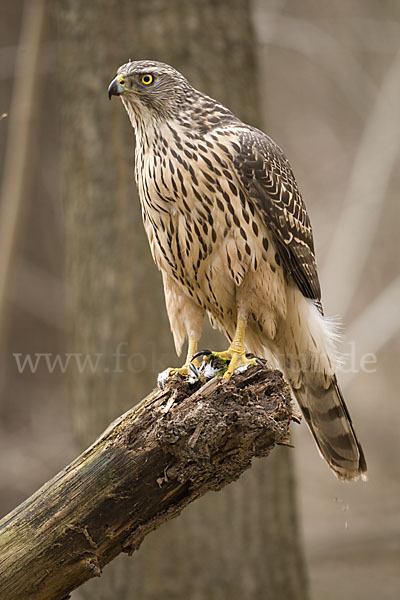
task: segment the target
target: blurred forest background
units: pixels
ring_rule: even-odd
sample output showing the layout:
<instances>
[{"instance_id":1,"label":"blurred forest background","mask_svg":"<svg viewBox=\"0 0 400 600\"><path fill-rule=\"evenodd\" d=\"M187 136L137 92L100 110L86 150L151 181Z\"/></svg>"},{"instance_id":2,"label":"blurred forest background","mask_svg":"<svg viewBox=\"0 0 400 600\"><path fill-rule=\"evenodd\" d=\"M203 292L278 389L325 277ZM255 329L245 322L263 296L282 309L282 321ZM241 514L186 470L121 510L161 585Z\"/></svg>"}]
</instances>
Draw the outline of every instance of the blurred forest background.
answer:
<instances>
[{"instance_id":1,"label":"blurred forest background","mask_svg":"<svg viewBox=\"0 0 400 600\"><path fill-rule=\"evenodd\" d=\"M0 11L0 117L0 156L2 179L0 213L0 252L10 230L4 208L14 193L22 199L17 240L7 290L7 317L0 332L0 514L6 514L76 456L109 422L153 387L157 372L178 361L174 354L163 302L161 280L151 260L141 224L133 180L133 135L120 103L107 101L107 87L118 66L131 58L163 58L162 45L155 43L171 13L179 9L179 0L109 1L107 15L100 0L88 3L77 20L76 1L2 0ZM283 148L292 165L312 219L326 314L339 315L343 325L344 368L339 377L368 461L369 483L340 484L320 459L305 424L293 428L295 472L300 524L312 599L398 599L400 592L400 454L399 421L400 289L398 224L400 220L400 3L395 0L299 0L224 1L203 3L219 7L221 21L203 31L215 53L215 63L203 62L190 46L177 52L175 65L205 90L209 81L216 97L235 109L257 93L262 128ZM253 58L242 97L227 95L223 82L235 75L224 70L226 47L216 42L229 33L229 13L233 6L250 25ZM105 354L108 366L94 373L70 367L50 372L43 361L34 374L27 366L22 372L14 355L43 354L65 357L65 352ZM69 168L81 174L95 160L107 178L84 189L81 179L64 177ZM130 369L114 370L115 358L101 344L106 337L112 340L111 349L133 356ZM74 599L101 598L101 578L73 594ZM202 10L203 1L184 3L183 24L192 23ZM98 145L98 132L84 130L86 113L104 134L104 147ZM123 137L119 159L112 166L106 160L108 145L118 148ZM36 37L40 50L37 71L28 71L36 56L27 41ZM108 207L114 199L127 219L115 223ZM22 124L12 117L17 106L30 113L30 121ZM84 376L92 394L70 393ZM128 4L139 6L132 23L126 20ZM123 577L124 561L136 561L122 556L114 578ZM133 316L126 328L122 316L129 303ZM91 270L90 255L96 255L102 271ZM147 50L154 42L154 54L143 56L139 40ZM132 398L118 398L122 388L132 389ZM91 584L99 586L92 597L84 595ZM94 305L84 302L93 292L98 298ZM73 157L64 150L75 143L77 150ZM82 120L82 143L75 127ZM75 194L76 201L65 204L64 198ZM129 242L123 247L117 245L118 236ZM80 318L74 311L77 304L83 307ZM210 334L204 336L204 347L210 346ZM97 400L101 394L110 399L105 404ZM23 150L25 141L28 153L24 164ZM246 512L246 496L240 504Z\"/></svg>"}]
</instances>

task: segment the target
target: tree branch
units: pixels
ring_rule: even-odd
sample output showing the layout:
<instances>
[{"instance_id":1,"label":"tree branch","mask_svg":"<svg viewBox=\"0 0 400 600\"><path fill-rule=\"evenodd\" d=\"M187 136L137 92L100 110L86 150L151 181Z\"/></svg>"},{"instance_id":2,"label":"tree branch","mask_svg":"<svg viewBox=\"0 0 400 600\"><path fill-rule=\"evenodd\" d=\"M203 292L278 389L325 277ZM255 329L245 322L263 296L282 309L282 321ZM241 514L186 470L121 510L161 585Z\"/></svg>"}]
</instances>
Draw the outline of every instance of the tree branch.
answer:
<instances>
[{"instance_id":1,"label":"tree branch","mask_svg":"<svg viewBox=\"0 0 400 600\"><path fill-rule=\"evenodd\" d=\"M0 584L1 596L10 600L25 598L45 600L59 600L67 598L69 593L91 577L100 576L102 568L121 552L131 553L138 548L145 536L166 521L178 515L185 506L210 490L218 490L239 477L250 465L253 457L266 456L276 444L289 444L289 421L298 418L290 402L290 392L280 373L253 366L227 383L216 377L203 385L189 383L178 376L171 379L164 390L155 390L138 405L113 422L99 439L73 462L0 522Z\"/></svg>"}]
</instances>

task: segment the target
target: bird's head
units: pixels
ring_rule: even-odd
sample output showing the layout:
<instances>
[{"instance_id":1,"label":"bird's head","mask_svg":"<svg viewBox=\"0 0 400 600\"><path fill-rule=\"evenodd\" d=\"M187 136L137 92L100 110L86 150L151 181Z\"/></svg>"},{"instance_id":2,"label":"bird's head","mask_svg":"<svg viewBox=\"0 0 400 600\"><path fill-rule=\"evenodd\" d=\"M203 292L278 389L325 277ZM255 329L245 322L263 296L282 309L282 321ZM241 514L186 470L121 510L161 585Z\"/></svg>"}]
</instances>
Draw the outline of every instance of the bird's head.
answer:
<instances>
[{"instance_id":1,"label":"bird's head","mask_svg":"<svg viewBox=\"0 0 400 600\"><path fill-rule=\"evenodd\" d=\"M113 96L121 96L124 103L127 108L131 107L135 113L144 116L148 111L155 112L158 116L167 115L178 103L183 101L190 87L186 79L172 67L160 62L143 60L130 62L123 65L118 69L116 77L112 81L108 89L109 99Z\"/></svg>"}]
</instances>

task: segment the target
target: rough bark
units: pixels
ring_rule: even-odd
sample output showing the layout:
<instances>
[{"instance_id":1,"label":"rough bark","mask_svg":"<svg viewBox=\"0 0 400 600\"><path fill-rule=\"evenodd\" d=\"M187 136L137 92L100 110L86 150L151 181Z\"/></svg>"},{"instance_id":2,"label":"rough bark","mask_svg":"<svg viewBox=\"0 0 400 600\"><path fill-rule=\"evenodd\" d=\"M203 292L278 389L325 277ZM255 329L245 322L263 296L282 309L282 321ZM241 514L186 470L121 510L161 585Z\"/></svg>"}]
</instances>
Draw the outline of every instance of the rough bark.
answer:
<instances>
[{"instance_id":1,"label":"rough bark","mask_svg":"<svg viewBox=\"0 0 400 600\"><path fill-rule=\"evenodd\" d=\"M290 391L279 372L254 367L228 381L215 378L202 385L198 382L191 384L176 375L163 390L155 390L138 405L116 420L93 445L0 523L0 596L9 600L60 600L88 579L100 575L103 567L121 552L131 553L138 548L146 535L168 520L178 515L185 506L210 490L218 490L236 479L250 466L253 457L268 455L276 444L288 444L290 420L296 417L290 401Z\"/></svg>"},{"instance_id":2,"label":"rough bark","mask_svg":"<svg viewBox=\"0 0 400 600\"><path fill-rule=\"evenodd\" d=\"M250 3L246 0L188 2L184 0L99 0L90 3L77 0L63 0L57 3L60 40L59 69L63 103L67 268L73 329L73 348L78 352L106 355L108 372L87 370L74 376L72 388L76 401L75 418L80 444L85 444L102 430L108 421L152 388L157 371L177 363L165 312L160 278L152 262L144 234L133 177L133 135L126 113L118 103L107 103L106 89L118 66L130 59L148 58L170 63L185 74L194 86L223 102L242 119L260 127L255 42L250 19ZM305 572L298 534L292 461L285 449L280 449L267 461L260 460L241 480L217 495L209 495L187 509L180 519L169 523L143 544L133 561L121 556L109 566L101 580L92 580L73 595L74 600L109 599L166 600L187 596L194 600L279 598L289 600L306 598ZM121 360L121 372L116 372L114 354L119 343L127 342L122 352L134 356L135 375L127 367L127 356ZM202 347L224 349L226 341L215 342L208 331Z\"/></svg>"}]
</instances>

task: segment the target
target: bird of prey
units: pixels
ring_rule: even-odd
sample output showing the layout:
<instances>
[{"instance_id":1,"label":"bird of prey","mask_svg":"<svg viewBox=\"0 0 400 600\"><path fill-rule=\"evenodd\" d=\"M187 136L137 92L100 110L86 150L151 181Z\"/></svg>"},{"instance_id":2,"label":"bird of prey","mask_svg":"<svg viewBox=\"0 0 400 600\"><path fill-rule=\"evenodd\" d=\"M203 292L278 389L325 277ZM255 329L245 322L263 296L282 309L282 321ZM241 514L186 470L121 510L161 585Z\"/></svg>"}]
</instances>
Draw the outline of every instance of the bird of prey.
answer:
<instances>
[{"instance_id":1,"label":"bird of prey","mask_svg":"<svg viewBox=\"0 0 400 600\"><path fill-rule=\"evenodd\" d=\"M129 61L120 67L108 90L109 97L120 96L136 134L135 172L144 224L154 260L162 274L168 315L178 355L186 338L188 342L187 360L180 372L187 372L189 363L196 353L205 314L209 316L212 325L220 329L230 341L229 350L215 354L230 361L224 377L229 378L236 369L253 361L246 352L268 359L269 364L280 368L289 382L321 454L338 478L346 480L366 477L366 462L335 375L337 361L334 326L324 317L310 220L288 160L273 140L261 131L244 123L218 102L192 87L184 76L172 67L158 61Z\"/></svg>"}]
</instances>

